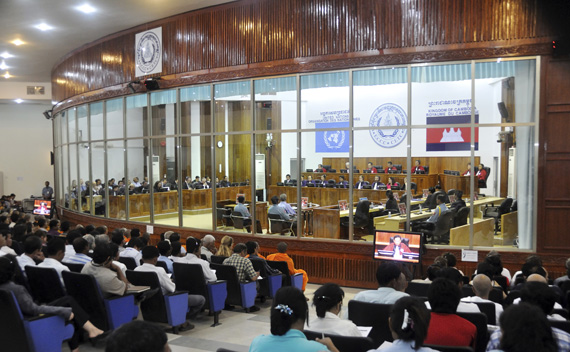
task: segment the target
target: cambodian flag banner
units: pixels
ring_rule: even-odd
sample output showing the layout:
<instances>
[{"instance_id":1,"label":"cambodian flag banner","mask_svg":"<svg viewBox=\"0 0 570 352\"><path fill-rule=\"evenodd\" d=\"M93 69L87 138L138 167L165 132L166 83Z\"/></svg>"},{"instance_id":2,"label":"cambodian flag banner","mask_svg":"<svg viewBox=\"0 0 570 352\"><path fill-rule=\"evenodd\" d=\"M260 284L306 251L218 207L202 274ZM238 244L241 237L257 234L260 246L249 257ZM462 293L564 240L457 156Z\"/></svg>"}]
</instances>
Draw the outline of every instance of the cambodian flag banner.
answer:
<instances>
[{"instance_id":1,"label":"cambodian flag banner","mask_svg":"<svg viewBox=\"0 0 570 352\"><path fill-rule=\"evenodd\" d=\"M479 130L475 127L475 138L473 142L471 140L471 132L470 127L449 127L445 128L426 128L426 151L469 151L471 144L475 144L474 145L475 150L478 150ZM426 117L427 125L437 126L438 125L463 124L469 124L471 120L471 115L461 115L457 116L448 116ZM478 113L475 117L475 123L478 123L479 118Z\"/></svg>"},{"instance_id":2,"label":"cambodian flag banner","mask_svg":"<svg viewBox=\"0 0 570 352\"><path fill-rule=\"evenodd\" d=\"M319 129L322 128L339 128L339 130L325 131L317 131L315 137L316 153L330 153L349 152L349 131L341 129L349 127L349 122L332 122L330 123L315 123L315 128Z\"/></svg>"}]
</instances>

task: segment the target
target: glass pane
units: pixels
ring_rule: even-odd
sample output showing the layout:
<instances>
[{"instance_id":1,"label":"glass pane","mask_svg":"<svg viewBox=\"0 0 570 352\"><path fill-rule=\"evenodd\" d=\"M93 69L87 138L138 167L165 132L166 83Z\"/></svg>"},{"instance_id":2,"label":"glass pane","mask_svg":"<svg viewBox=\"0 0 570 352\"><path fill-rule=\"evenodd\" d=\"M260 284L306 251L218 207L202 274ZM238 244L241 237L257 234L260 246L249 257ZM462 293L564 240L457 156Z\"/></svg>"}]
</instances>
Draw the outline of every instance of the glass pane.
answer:
<instances>
[{"instance_id":1,"label":"glass pane","mask_svg":"<svg viewBox=\"0 0 570 352\"><path fill-rule=\"evenodd\" d=\"M106 102L106 121L107 135L107 139L123 138L123 99L115 99Z\"/></svg>"},{"instance_id":2,"label":"glass pane","mask_svg":"<svg viewBox=\"0 0 570 352\"><path fill-rule=\"evenodd\" d=\"M224 132L247 131L252 130L251 120L250 81L244 81L242 82L235 82L215 85L215 124L216 132Z\"/></svg>"},{"instance_id":3,"label":"glass pane","mask_svg":"<svg viewBox=\"0 0 570 352\"><path fill-rule=\"evenodd\" d=\"M252 199L251 192L251 169L253 160L251 158L251 136L248 134L240 134L236 135L228 135L224 136L225 141L222 145L218 144L215 148L215 159L216 165L215 172L216 178L215 182L219 186L216 190L216 208L227 208L235 205L237 194L244 194L246 204L251 204ZM239 225L239 219L233 222L233 228L229 231L247 231L247 229Z\"/></svg>"},{"instance_id":4,"label":"glass pane","mask_svg":"<svg viewBox=\"0 0 570 352\"><path fill-rule=\"evenodd\" d=\"M398 67L354 72L353 80L354 84L354 127L407 126L408 122L408 115L407 111L408 99L407 67ZM375 144L382 148L390 148L398 145L406 140L406 130L401 128L390 130L372 130L368 138Z\"/></svg>"},{"instance_id":5,"label":"glass pane","mask_svg":"<svg viewBox=\"0 0 570 352\"><path fill-rule=\"evenodd\" d=\"M412 123L416 125L459 124L471 123L471 67L470 63L460 64L436 65L416 66L412 67Z\"/></svg>"},{"instance_id":6,"label":"glass pane","mask_svg":"<svg viewBox=\"0 0 570 352\"><path fill-rule=\"evenodd\" d=\"M173 135L175 132L176 110L176 90L153 92L151 94L152 118L152 136L163 135Z\"/></svg>"},{"instance_id":7,"label":"glass pane","mask_svg":"<svg viewBox=\"0 0 570 352\"><path fill-rule=\"evenodd\" d=\"M104 138L103 119L104 121L103 108L103 103L102 102L91 104L90 109L91 109L90 114L91 114L90 123L91 128L90 135L91 140L101 140Z\"/></svg>"},{"instance_id":8,"label":"glass pane","mask_svg":"<svg viewBox=\"0 0 570 352\"><path fill-rule=\"evenodd\" d=\"M62 148L62 182L61 186L62 191L61 193L63 197L60 198L60 204L64 204L65 208L69 208L71 206L67 200L67 196L69 193L69 161L68 156L69 158L68 146L64 145Z\"/></svg>"},{"instance_id":9,"label":"glass pane","mask_svg":"<svg viewBox=\"0 0 570 352\"><path fill-rule=\"evenodd\" d=\"M477 107L481 112L481 123L491 123L512 122L526 123L536 121L535 110L535 90L536 64L535 60L496 60L498 61L476 63L475 99Z\"/></svg>"},{"instance_id":10,"label":"glass pane","mask_svg":"<svg viewBox=\"0 0 570 352\"><path fill-rule=\"evenodd\" d=\"M59 130L61 131L61 143L65 145L68 141L68 118L69 110L67 110L62 112L61 117L61 121Z\"/></svg>"},{"instance_id":11,"label":"glass pane","mask_svg":"<svg viewBox=\"0 0 570 352\"><path fill-rule=\"evenodd\" d=\"M70 208L76 211L79 209L77 200L78 194L78 179L77 174L78 176L77 159L77 146L78 145L74 144L69 145L70 163L70 174L71 182L70 187L66 196L66 202L70 203Z\"/></svg>"},{"instance_id":12,"label":"glass pane","mask_svg":"<svg viewBox=\"0 0 570 352\"><path fill-rule=\"evenodd\" d=\"M181 134L194 134L211 132L211 125L212 121L211 116L210 91L210 86L203 86L199 87L182 88L180 91L181 111Z\"/></svg>"},{"instance_id":13,"label":"glass pane","mask_svg":"<svg viewBox=\"0 0 570 352\"><path fill-rule=\"evenodd\" d=\"M126 112L126 123L129 128L127 128L127 137L139 137L148 136L148 132L147 95L137 95L135 96L130 96L126 98L127 109Z\"/></svg>"},{"instance_id":14,"label":"glass pane","mask_svg":"<svg viewBox=\"0 0 570 352\"><path fill-rule=\"evenodd\" d=\"M283 193L286 197L286 202L290 204L292 208L286 207L288 214L295 215L299 213L297 194L297 188L300 172L298 160L297 153L297 133L285 133L273 132L270 137L269 142L266 134L256 134L256 193L266 194L267 202L256 202L256 216L260 223L264 233L280 233L281 223L275 222L272 227L267 215L268 209L272 204L270 199L274 196L280 197ZM305 206L301 212L301 233L305 236L313 233L312 208Z\"/></svg>"},{"instance_id":15,"label":"glass pane","mask_svg":"<svg viewBox=\"0 0 570 352\"><path fill-rule=\"evenodd\" d=\"M87 209L91 214L102 216L105 216L105 193L106 189L105 184L105 142L95 142L91 144L91 157L92 173L90 179L92 182L92 197L86 197Z\"/></svg>"},{"instance_id":16,"label":"glass pane","mask_svg":"<svg viewBox=\"0 0 570 352\"><path fill-rule=\"evenodd\" d=\"M107 167L109 180L108 184L109 212L108 216L112 218L122 219L126 219L126 201L125 197L126 185L125 172L124 149L123 140L111 141L107 143Z\"/></svg>"},{"instance_id":17,"label":"glass pane","mask_svg":"<svg viewBox=\"0 0 570 352\"><path fill-rule=\"evenodd\" d=\"M153 198L154 208L154 223L178 226L179 224L178 212L177 171L175 138L160 138L158 139L152 139L152 162L153 176L150 180L154 190Z\"/></svg>"},{"instance_id":18,"label":"glass pane","mask_svg":"<svg viewBox=\"0 0 570 352\"><path fill-rule=\"evenodd\" d=\"M148 144L146 139L127 140L127 173L129 180L129 219L135 221L146 222L150 222L150 187L148 178L149 166L149 157Z\"/></svg>"},{"instance_id":19,"label":"glass pane","mask_svg":"<svg viewBox=\"0 0 570 352\"><path fill-rule=\"evenodd\" d=\"M74 143L77 139L76 135L77 129L76 112L76 108L75 108L68 110L68 126L67 124L68 131L68 135L69 143Z\"/></svg>"},{"instance_id":20,"label":"glass pane","mask_svg":"<svg viewBox=\"0 0 570 352\"><path fill-rule=\"evenodd\" d=\"M84 141L88 141L89 137L88 123L87 110L87 106L85 105L77 108L77 124L78 132L77 141L80 142Z\"/></svg>"},{"instance_id":21,"label":"glass pane","mask_svg":"<svg viewBox=\"0 0 570 352\"><path fill-rule=\"evenodd\" d=\"M296 77L283 77L277 78L257 80L254 82L255 86L255 125L257 130L274 130L297 129L297 105L296 82Z\"/></svg>"},{"instance_id":22,"label":"glass pane","mask_svg":"<svg viewBox=\"0 0 570 352\"><path fill-rule=\"evenodd\" d=\"M78 206L82 213L87 210L87 196L89 196L89 187L90 183L89 170L89 157L90 147L89 143L83 143L78 146L79 165L78 166L79 173L78 196Z\"/></svg>"},{"instance_id":23,"label":"glass pane","mask_svg":"<svg viewBox=\"0 0 570 352\"><path fill-rule=\"evenodd\" d=\"M196 136L192 137L182 137L180 143L180 151L182 175L181 185L183 201L183 221L182 226L206 229L212 229L212 185L211 177L213 170L211 162L212 158L211 137L207 136Z\"/></svg>"},{"instance_id":24,"label":"glass pane","mask_svg":"<svg viewBox=\"0 0 570 352\"><path fill-rule=\"evenodd\" d=\"M56 176L55 183L53 187L55 192L54 196L57 204L61 206L63 204L64 208L65 206L63 193L63 189L62 158L62 147L55 147L54 159Z\"/></svg>"}]
</instances>

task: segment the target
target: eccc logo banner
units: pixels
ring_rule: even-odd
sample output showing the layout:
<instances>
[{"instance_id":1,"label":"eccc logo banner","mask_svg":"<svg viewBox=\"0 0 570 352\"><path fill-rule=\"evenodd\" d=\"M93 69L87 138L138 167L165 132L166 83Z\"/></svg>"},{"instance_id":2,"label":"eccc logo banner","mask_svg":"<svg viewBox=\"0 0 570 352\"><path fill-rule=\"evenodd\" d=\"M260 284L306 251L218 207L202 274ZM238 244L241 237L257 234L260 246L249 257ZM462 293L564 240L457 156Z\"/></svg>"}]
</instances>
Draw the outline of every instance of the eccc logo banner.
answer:
<instances>
[{"instance_id":1,"label":"eccc logo banner","mask_svg":"<svg viewBox=\"0 0 570 352\"><path fill-rule=\"evenodd\" d=\"M406 137L407 133L406 127L407 123L407 115L404 109L397 104L387 103L379 106L372 114L370 118L369 125L371 127L382 127L386 129L371 130L370 134L375 143L382 147L387 148L397 147ZM393 127L387 129L385 127Z\"/></svg>"},{"instance_id":2,"label":"eccc logo banner","mask_svg":"<svg viewBox=\"0 0 570 352\"><path fill-rule=\"evenodd\" d=\"M158 27L147 31L139 33L135 35L135 76L138 77L162 72L162 56L163 52L162 43L162 27Z\"/></svg>"}]
</instances>

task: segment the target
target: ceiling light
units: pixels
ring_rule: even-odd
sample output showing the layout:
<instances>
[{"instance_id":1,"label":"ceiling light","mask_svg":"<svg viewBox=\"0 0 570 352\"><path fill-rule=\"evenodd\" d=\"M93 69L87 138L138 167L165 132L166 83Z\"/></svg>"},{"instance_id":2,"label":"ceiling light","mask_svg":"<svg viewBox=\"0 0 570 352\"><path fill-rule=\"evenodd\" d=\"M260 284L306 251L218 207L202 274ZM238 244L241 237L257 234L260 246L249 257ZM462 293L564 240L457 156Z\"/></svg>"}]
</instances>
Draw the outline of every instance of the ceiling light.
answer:
<instances>
[{"instance_id":1,"label":"ceiling light","mask_svg":"<svg viewBox=\"0 0 570 352\"><path fill-rule=\"evenodd\" d=\"M23 41L19 39L16 39L11 42L11 43L17 46L19 46L25 43Z\"/></svg>"},{"instance_id":2,"label":"ceiling light","mask_svg":"<svg viewBox=\"0 0 570 352\"><path fill-rule=\"evenodd\" d=\"M13 55L12 55L7 52L2 52L4 53L0 54L0 58L1 57L5 59L7 59L13 57Z\"/></svg>"},{"instance_id":3,"label":"ceiling light","mask_svg":"<svg viewBox=\"0 0 570 352\"><path fill-rule=\"evenodd\" d=\"M52 105L57 105L58 102L56 101L52 101Z\"/></svg>"},{"instance_id":4,"label":"ceiling light","mask_svg":"<svg viewBox=\"0 0 570 352\"><path fill-rule=\"evenodd\" d=\"M24 101L21 99L18 99L14 100L17 104L20 104Z\"/></svg>"},{"instance_id":5,"label":"ceiling light","mask_svg":"<svg viewBox=\"0 0 570 352\"><path fill-rule=\"evenodd\" d=\"M10 72L6 72L4 76L2 76L6 79L10 79L8 78L13 77L8 73Z\"/></svg>"},{"instance_id":6,"label":"ceiling light","mask_svg":"<svg viewBox=\"0 0 570 352\"><path fill-rule=\"evenodd\" d=\"M88 4L86 4L76 7L77 10L87 14L92 13L96 11L97 10Z\"/></svg>"},{"instance_id":7,"label":"ceiling light","mask_svg":"<svg viewBox=\"0 0 570 352\"><path fill-rule=\"evenodd\" d=\"M4 59L0 65L0 70L5 70L10 67L6 65Z\"/></svg>"},{"instance_id":8,"label":"ceiling light","mask_svg":"<svg viewBox=\"0 0 570 352\"><path fill-rule=\"evenodd\" d=\"M54 28L50 26L45 23L41 23L41 24L35 26L35 28L39 29L40 30L45 31L53 29Z\"/></svg>"}]
</instances>

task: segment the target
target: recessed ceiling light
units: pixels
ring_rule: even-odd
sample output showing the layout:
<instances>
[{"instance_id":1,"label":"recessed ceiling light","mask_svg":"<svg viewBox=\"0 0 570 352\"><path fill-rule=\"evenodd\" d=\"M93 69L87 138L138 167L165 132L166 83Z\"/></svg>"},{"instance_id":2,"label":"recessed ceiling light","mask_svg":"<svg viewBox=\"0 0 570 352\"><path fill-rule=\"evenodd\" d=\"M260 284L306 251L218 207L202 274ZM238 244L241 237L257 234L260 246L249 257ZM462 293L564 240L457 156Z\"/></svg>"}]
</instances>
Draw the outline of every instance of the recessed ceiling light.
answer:
<instances>
[{"instance_id":1,"label":"recessed ceiling light","mask_svg":"<svg viewBox=\"0 0 570 352\"><path fill-rule=\"evenodd\" d=\"M5 59L7 59L13 57L13 55L12 55L7 52L2 52L4 53L0 54L0 58L1 57Z\"/></svg>"},{"instance_id":2,"label":"recessed ceiling light","mask_svg":"<svg viewBox=\"0 0 570 352\"><path fill-rule=\"evenodd\" d=\"M55 105L59 102L56 101L52 101L52 105Z\"/></svg>"},{"instance_id":3,"label":"recessed ceiling light","mask_svg":"<svg viewBox=\"0 0 570 352\"><path fill-rule=\"evenodd\" d=\"M8 79L12 76L8 73L10 72L6 72L4 76L2 76L6 79Z\"/></svg>"},{"instance_id":4,"label":"recessed ceiling light","mask_svg":"<svg viewBox=\"0 0 570 352\"><path fill-rule=\"evenodd\" d=\"M77 10L87 14L92 13L96 11L96 9L90 5L86 3L86 4L76 7Z\"/></svg>"},{"instance_id":5,"label":"recessed ceiling light","mask_svg":"<svg viewBox=\"0 0 570 352\"><path fill-rule=\"evenodd\" d=\"M40 30L45 31L53 29L54 28L50 26L45 23L41 23L41 24L35 26L35 28L39 29Z\"/></svg>"},{"instance_id":6,"label":"recessed ceiling light","mask_svg":"<svg viewBox=\"0 0 570 352\"><path fill-rule=\"evenodd\" d=\"M17 104L20 104L24 101L21 99L18 99L14 100Z\"/></svg>"},{"instance_id":7,"label":"recessed ceiling light","mask_svg":"<svg viewBox=\"0 0 570 352\"><path fill-rule=\"evenodd\" d=\"M25 43L23 41L19 39L16 39L11 42L11 43L17 46L19 46Z\"/></svg>"},{"instance_id":8,"label":"recessed ceiling light","mask_svg":"<svg viewBox=\"0 0 570 352\"><path fill-rule=\"evenodd\" d=\"M6 65L4 61L2 61L2 63L0 65L0 70L5 70L10 67Z\"/></svg>"}]
</instances>

